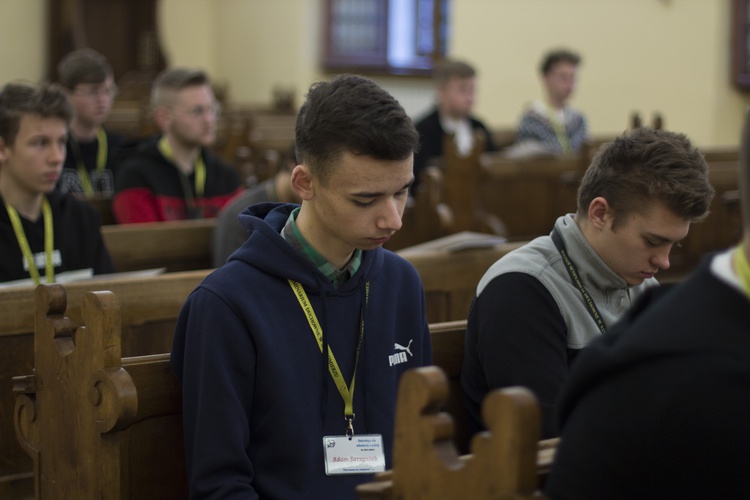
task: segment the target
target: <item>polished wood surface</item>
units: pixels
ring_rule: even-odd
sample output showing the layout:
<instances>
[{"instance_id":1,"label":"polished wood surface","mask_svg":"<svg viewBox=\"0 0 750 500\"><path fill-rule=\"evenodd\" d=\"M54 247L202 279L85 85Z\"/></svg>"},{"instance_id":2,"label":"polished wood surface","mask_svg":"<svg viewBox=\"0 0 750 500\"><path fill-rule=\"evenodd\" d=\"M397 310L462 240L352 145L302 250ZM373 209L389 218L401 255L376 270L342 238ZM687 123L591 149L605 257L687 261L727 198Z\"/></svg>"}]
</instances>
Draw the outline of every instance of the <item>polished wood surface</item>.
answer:
<instances>
[{"instance_id":1,"label":"polished wood surface","mask_svg":"<svg viewBox=\"0 0 750 500\"><path fill-rule=\"evenodd\" d=\"M211 267L211 244L215 222L214 218L205 219L111 225L102 226L101 231L107 248L118 272L123 272L163 267L169 272L206 269Z\"/></svg>"},{"instance_id":2,"label":"polished wood surface","mask_svg":"<svg viewBox=\"0 0 750 500\"><path fill-rule=\"evenodd\" d=\"M204 270L145 277L115 277L65 285L68 308L66 314L74 326L84 322L81 306L87 293L97 290L110 290L118 296L120 303L121 349L124 355L129 356L166 352L170 350L173 331L177 316L187 296L210 271ZM13 419L14 397L12 391L12 377L32 373L34 366L35 288L31 287L0 290L0 444L0 498L18 499L33 493L31 486L32 460L17 445L14 436Z\"/></svg>"},{"instance_id":3,"label":"polished wood surface","mask_svg":"<svg viewBox=\"0 0 750 500\"><path fill-rule=\"evenodd\" d=\"M361 485L356 489L359 499L460 499L469 498L478 500L504 498L527 499L544 497L538 492L553 459L557 440L540 442L541 414L536 398L528 389L517 387L495 390L486 397L483 404L483 416L489 430L472 439L472 455L459 455L453 444L454 422L451 416L441 410L448 396L449 388L445 373L438 367L433 366L411 370L404 374L399 385L394 446L393 469L377 475L375 481Z\"/></svg>"}]
</instances>

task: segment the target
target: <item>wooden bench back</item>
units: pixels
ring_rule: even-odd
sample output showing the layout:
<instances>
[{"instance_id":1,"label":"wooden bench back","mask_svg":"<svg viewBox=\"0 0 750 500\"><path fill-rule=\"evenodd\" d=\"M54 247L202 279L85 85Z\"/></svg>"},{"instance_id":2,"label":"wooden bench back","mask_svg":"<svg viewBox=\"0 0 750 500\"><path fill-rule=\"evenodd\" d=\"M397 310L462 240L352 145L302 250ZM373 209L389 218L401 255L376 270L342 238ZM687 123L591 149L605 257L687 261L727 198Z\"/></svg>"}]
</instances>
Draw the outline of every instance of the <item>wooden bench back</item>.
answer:
<instances>
[{"instance_id":1,"label":"wooden bench back","mask_svg":"<svg viewBox=\"0 0 750 500\"><path fill-rule=\"evenodd\" d=\"M107 248L118 272L123 272L156 268L165 268L169 272L206 269L211 268L211 242L216 219L204 219L113 225L102 226L102 234Z\"/></svg>"},{"instance_id":2,"label":"wooden bench back","mask_svg":"<svg viewBox=\"0 0 750 500\"><path fill-rule=\"evenodd\" d=\"M502 216L492 210L490 201L482 195L483 186L489 181L487 173L483 168L481 158L485 155L486 139L482 133L475 131L473 148L466 156L459 153L453 134L445 134L443 141L444 153L442 159L444 180L443 185L444 201L453 213L453 223L451 227L451 232L470 231L483 232L503 236L510 236Z\"/></svg>"},{"instance_id":3,"label":"wooden bench back","mask_svg":"<svg viewBox=\"0 0 750 500\"><path fill-rule=\"evenodd\" d=\"M468 232L462 232L425 243L402 249L396 252L414 266L420 275L426 296L428 322L433 323L466 319L479 281L490 266L502 256L522 245L525 242L498 243L497 238L487 234Z\"/></svg>"},{"instance_id":4,"label":"wooden bench back","mask_svg":"<svg viewBox=\"0 0 750 500\"><path fill-rule=\"evenodd\" d=\"M483 181L479 187L477 196L481 199L485 210L503 221L509 238L516 240L527 240L542 235L549 234L557 218L562 215L576 211L578 185L583 172L582 157L507 159L497 155L485 154L480 159L483 172Z\"/></svg>"}]
</instances>

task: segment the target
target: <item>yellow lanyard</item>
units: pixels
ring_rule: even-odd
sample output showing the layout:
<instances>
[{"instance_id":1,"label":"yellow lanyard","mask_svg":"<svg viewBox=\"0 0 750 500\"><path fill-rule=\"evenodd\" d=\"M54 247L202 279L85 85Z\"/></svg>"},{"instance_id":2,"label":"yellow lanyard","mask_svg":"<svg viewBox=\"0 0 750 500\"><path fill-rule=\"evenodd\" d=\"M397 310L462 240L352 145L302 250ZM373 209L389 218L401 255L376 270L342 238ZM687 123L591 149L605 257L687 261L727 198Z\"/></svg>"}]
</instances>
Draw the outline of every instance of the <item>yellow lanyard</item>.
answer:
<instances>
[{"instance_id":1,"label":"yellow lanyard","mask_svg":"<svg viewBox=\"0 0 750 500\"><path fill-rule=\"evenodd\" d=\"M564 153L571 152L571 147L564 124L558 121L556 114L550 106L547 106L548 119L552 125L555 133Z\"/></svg>"},{"instance_id":2,"label":"yellow lanyard","mask_svg":"<svg viewBox=\"0 0 750 500\"><path fill-rule=\"evenodd\" d=\"M71 138L72 145L76 155L78 175L83 187L83 192L87 197L91 197L94 193L92 184L86 168L83 163L79 145L75 139ZM97 150L96 171L102 171L105 169L107 159L108 149L107 137L104 129L100 127L96 132L97 146Z\"/></svg>"},{"instance_id":3,"label":"yellow lanyard","mask_svg":"<svg viewBox=\"0 0 750 500\"><path fill-rule=\"evenodd\" d=\"M195 188L196 196L200 198L203 197L206 179L206 167L201 154L199 154L195 165ZM174 153L165 135L160 140L158 146L159 150L166 158L175 163Z\"/></svg>"},{"instance_id":4,"label":"yellow lanyard","mask_svg":"<svg viewBox=\"0 0 750 500\"><path fill-rule=\"evenodd\" d=\"M21 221L17 212L10 204L6 203L6 209L10 219L18 242L29 269L29 273L36 286L40 284L40 276L32 253L25 235ZM45 271L46 279L47 283L54 283L53 249L54 245L53 223L51 209L46 197L43 198L42 208L44 224Z\"/></svg>"},{"instance_id":5,"label":"yellow lanyard","mask_svg":"<svg viewBox=\"0 0 750 500\"><path fill-rule=\"evenodd\" d=\"M353 409L353 398L358 360L364 335L364 319L361 315L360 322L360 335L356 349L354 369L350 385L348 388L330 346L328 348L329 371L339 392L341 395L345 405L344 416L348 424L346 432L347 437L351 438L353 435L353 421L355 417ZM288 280L291 287L307 318L309 324L318 344L321 354L323 351L323 333L314 311L301 284L292 280ZM367 305L369 301L369 280L366 284L365 304Z\"/></svg>"},{"instance_id":6,"label":"yellow lanyard","mask_svg":"<svg viewBox=\"0 0 750 500\"><path fill-rule=\"evenodd\" d=\"M743 289L748 297L750 297L750 264L744 251L744 246L740 243L735 252L735 268L740 280Z\"/></svg>"}]
</instances>

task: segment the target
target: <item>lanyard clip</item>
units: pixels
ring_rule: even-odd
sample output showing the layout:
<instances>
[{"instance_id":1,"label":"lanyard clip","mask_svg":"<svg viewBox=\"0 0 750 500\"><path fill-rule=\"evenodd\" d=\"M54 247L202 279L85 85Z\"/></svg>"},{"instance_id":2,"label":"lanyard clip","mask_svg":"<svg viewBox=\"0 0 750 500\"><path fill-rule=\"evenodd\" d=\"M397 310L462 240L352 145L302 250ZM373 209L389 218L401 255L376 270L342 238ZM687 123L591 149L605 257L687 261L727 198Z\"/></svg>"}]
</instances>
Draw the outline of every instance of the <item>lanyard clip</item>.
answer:
<instances>
[{"instance_id":1,"label":"lanyard clip","mask_svg":"<svg viewBox=\"0 0 750 500\"><path fill-rule=\"evenodd\" d=\"M348 423L346 431L346 437L350 440L352 439L354 434L353 427L353 422L355 417L355 413L350 416L346 416L345 419Z\"/></svg>"}]
</instances>

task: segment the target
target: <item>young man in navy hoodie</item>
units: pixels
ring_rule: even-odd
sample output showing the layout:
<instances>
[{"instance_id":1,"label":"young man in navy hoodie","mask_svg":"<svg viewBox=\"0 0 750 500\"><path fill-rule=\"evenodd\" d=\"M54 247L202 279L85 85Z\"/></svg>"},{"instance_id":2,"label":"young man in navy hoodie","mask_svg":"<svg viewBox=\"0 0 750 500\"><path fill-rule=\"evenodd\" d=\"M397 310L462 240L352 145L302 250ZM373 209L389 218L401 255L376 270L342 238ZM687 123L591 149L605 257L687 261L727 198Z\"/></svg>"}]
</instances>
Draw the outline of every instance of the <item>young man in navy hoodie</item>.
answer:
<instances>
[{"instance_id":1,"label":"young man in navy hoodie","mask_svg":"<svg viewBox=\"0 0 750 500\"><path fill-rule=\"evenodd\" d=\"M298 115L296 129L297 164L290 181L303 204L264 203L250 207L239 216L249 235L243 246L219 269L210 275L189 297L177 323L171 361L182 383L186 458L192 498L354 498L356 484L371 480L371 473L390 467L397 383L404 370L431 363L431 345L425 313L424 293L418 274L409 263L381 247L399 227L413 176L413 154L418 146L418 135L409 117L395 99L368 79L347 75L313 85Z\"/></svg>"}]
</instances>

